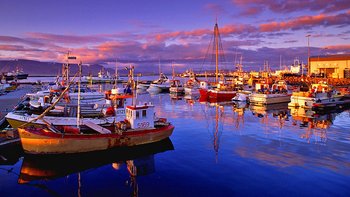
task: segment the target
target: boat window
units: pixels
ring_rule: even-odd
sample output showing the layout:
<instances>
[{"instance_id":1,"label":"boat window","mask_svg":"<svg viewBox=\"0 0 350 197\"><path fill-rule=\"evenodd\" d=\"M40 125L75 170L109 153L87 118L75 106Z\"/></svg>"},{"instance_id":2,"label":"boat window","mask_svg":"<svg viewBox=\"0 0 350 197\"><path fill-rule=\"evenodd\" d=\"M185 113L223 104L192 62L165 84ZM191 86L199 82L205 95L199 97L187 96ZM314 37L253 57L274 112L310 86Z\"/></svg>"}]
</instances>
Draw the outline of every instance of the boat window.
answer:
<instances>
[{"instance_id":1,"label":"boat window","mask_svg":"<svg viewBox=\"0 0 350 197\"><path fill-rule=\"evenodd\" d=\"M139 111L136 111L136 119L140 118L139 117Z\"/></svg>"},{"instance_id":2,"label":"boat window","mask_svg":"<svg viewBox=\"0 0 350 197\"><path fill-rule=\"evenodd\" d=\"M131 112L128 108L126 111L127 117L130 117L131 115L130 111Z\"/></svg>"},{"instance_id":3,"label":"boat window","mask_svg":"<svg viewBox=\"0 0 350 197\"><path fill-rule=\"evenodd\" d=\"M119 108L124 106L124 101L123 103L124 99L118 99L117 102L117 107Z\"/></svg>"},{"instance_id":4,"label":"boat window","mask_svg":"<svg viewBox=\"0 0 350 197\"><path fill-rule=\"evenodd\" d=\"M142 117L146 117L146 113L147 115L146 111L147 110L142 110Z\"/></svg>"}]
</instances>

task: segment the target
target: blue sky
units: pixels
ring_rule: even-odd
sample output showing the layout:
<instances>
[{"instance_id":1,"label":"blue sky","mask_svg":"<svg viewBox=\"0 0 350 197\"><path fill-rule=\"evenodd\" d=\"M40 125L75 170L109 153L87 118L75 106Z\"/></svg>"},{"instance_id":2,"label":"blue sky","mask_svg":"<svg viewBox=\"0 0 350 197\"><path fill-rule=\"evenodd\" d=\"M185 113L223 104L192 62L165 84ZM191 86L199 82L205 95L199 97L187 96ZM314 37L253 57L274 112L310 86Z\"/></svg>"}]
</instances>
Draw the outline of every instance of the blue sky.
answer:
<instances>
[{"instance_id":1,"label":"blue sky","mask_svg":"<svg viewBox=\"0 0 350 197\"><path fill-rule=\"evenodd\" d=\"M55 1L33 0L29 1L9 0L0 0L0 59L30 59L44 61L63 61L64 55L68 50L86 63L100 63L107 64L116 60L127 64L144 65L158 63L159 59L163 62L174 62L180 65L200 65L203 60L211 38L214 25L217 18L221 34L222 42L227 62L233 63L235 54L243 55L243 64L250 68L257 68L262 65L264 61L269 61L272 66L279 64L281 55L284 64L291 64L296 56L306 63L307 55L307 40L306 35L310 34L310 49L311 55L337 54L350 53L350 0L307 0L303 1L291 0L223 0L212 1L206 0L179 0L175 1L155 0L142 1L138 0L121 1L117 0L93 0Z\"/></svg>"}]
</instances>

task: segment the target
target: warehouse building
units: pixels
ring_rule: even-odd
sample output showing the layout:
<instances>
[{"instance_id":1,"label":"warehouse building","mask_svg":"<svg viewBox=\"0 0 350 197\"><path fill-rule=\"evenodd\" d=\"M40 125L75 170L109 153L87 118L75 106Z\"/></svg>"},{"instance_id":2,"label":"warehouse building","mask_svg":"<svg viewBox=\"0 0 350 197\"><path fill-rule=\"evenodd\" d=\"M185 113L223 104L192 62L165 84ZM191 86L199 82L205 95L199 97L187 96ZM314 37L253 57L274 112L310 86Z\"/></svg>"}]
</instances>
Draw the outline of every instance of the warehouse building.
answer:
<instances>
[{"instance_id":1,"label":"warehouse building","mask_svg":"<svg viewBox=\"0 0 350 197\"><path fill-rule=\"evenodd\" d=\"M310 71L311 75L322 76L330 78L350 78L350 54L346 54L342 55L338 55L316 56L311 56L309 60L310 62Z\"/></svg>"}]
</instances>

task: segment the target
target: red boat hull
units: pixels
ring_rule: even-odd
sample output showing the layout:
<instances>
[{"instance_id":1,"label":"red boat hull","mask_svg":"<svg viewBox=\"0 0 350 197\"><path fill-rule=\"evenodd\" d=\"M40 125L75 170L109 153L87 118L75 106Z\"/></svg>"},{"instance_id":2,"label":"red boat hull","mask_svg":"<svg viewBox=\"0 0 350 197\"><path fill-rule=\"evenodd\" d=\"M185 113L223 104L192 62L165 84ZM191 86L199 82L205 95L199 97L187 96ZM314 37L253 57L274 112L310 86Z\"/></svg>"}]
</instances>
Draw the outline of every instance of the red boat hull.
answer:
<instances>
[{"instance_id":1,"label":"red boat hull","mask_svg":"<svg viewBox=\"0 0 350 197\"><path fill-rule=\"evenodd\" d=\"M204 101L213 102L220 102L231 101L234 96L236 96L237 91L229 91L211 90L205 90L201 89L200 92L201 95L200 100Z\"/></svg>"},{"instance_id":2,"label":"red boat hull","mask_svg":"<svg viewBox=\"0 0 350 197\"><path fill-rule=\"evenodd\" d=\"M88 152L102 150L106 150L115 147L132 146L151 143L162 140L170 136L175 128L170 123L169 125L158 128L142 130L134 130L122 132L121 134L117 133L105 134L85 134L63 133L55 133L47 129L41 128L20 128L18 129L21 140L22 146L25 152L31 154L53 154L76 153Z\"/></svg>"}]
</instances>

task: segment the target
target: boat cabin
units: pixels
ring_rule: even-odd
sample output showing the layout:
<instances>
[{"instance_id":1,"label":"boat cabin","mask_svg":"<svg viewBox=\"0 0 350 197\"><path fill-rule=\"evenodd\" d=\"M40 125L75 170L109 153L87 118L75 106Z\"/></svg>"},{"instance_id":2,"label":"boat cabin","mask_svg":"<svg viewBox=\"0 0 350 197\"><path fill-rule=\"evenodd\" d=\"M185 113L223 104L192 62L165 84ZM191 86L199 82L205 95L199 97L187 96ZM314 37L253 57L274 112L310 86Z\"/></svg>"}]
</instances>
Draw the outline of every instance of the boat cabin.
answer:
<instances>
[{"instance_id":1,"label":"boat cabin","mask_svg":"<svg viewBox=\"0 0 350 197\"><path fill-rule=\"evenodd\" d=\"M107 115L113 115L115 116L117 121L120 121L124 119L126 114L125 112L126 106L130 105L132 102L133 96L131 95L123 94L121 95L112 95L108 97L110 98L106 100L106 104L112 106L105 109L104 110L104 114Z\"/></svg>"},{"instance_id":2,"label":"boat cabin","mask_svg":"<svg viewBox=\"0 0 350 197\"><path fill-rule=\"evenodd\" d=\"M207 90L212 88L211 84L206 81L201 81L200 84L200 88L203 89Z\"/></svg>"},{"instance_id":3,"label":"boat cabin","mask_svg":"<svg viewBox=\"0 0 350 197\"><path fill-rule=\"evenodd\" d=\"M143 105L129 106L126 107L126 118L130 124L131 125L131 129L145 129L149 128L150 129L154 128L154 105L151 103L144 103Z\"/></svg>"},{"instance_id":4,"label":"boat cabin","mask_svg":"<svg viewBox=\"0 0 350 197\"><path fill-rule=\"evenodd\" d=\"M272 86L271 91L274 93L283 93L288 91L288 87L286 82L281 80L280 81L276 81Z\"/></svg>"},{"instance_id":5,"label":"boat cabin","mask_svg":"<svg viewBox=\"0 0 350 197\"><path fill-rule=\"evenodd\" d=\"M320 81L320 82L316 84L312 84L311 87L311 92L314 93L323 93L327 92L332 91L332 87L330 87L327 83L327 82Z\"/></svg>"},{"instance_id":6,"label":"boat cabin","mask_svg":"<svg viewBox=\"0 0 350 197\"><path fill-rule=\"evenodd\" d=\"M182 85L180 81L181 80L170 80L170 84L172 84L169 86L174 87L182 87Z\"/></svg>"},{"instance_id":7,"label":"boat cabin","mask_svg":"<svg viewBox=\"0 0 350 197\"><path fill-rule=\"evenodd\" d=\"M269 90L269 84L267 84L264 80L263 82L259 82L255 84L255 91L260 92L264 92L268 90Z\"/></svg>"}]
</instances>

